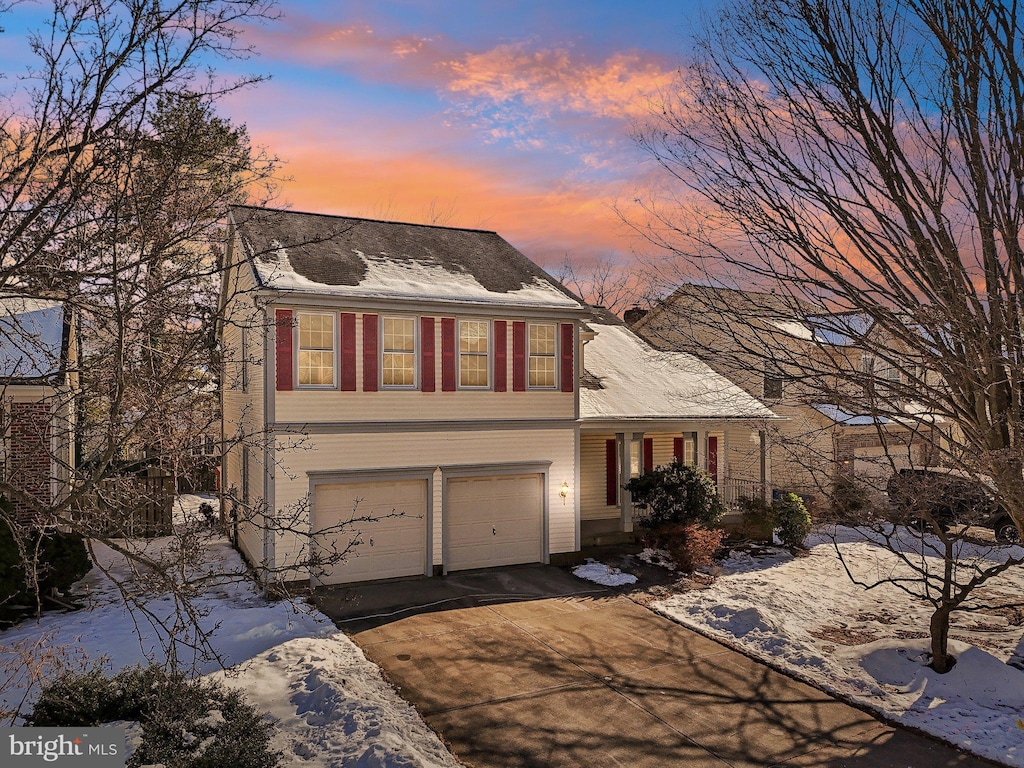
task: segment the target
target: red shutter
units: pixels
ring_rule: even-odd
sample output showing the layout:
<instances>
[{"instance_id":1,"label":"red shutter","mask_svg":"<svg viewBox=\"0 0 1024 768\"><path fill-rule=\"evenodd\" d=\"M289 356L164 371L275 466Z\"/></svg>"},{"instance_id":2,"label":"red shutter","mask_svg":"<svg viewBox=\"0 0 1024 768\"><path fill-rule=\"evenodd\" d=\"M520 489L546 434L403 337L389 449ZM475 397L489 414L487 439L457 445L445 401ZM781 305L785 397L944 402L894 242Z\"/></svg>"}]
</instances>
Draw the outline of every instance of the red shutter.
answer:
<instances>
[{"instance_id":1,"label":"red shutter","mask_svg":"<svg viewBox=\"0 0 1024 768\"><path fill-rule=\"evenodd\" d=\"M455 318L441 318L442 342L442 391L456 391L456 353Z\"/></svg>"},{"instance_id":2,"label":"red shutter","mask_svg":"<svg viewBox=\"0 0 1024 768\"><path fill-rule=\"evenodd\" d=\"M435 340L434 317L421 317L421 392L435 392Z\"/></svg>"},{"instance_id":3,"label":"red shutter","mask_svg":"<svg viewBox=\"0 0 1024 768\"><path fill-rule=\"evenodd\" d=\"M616 439L611 439L606 441L606 502L608 506L618 506L618 483L617 460Z\"/></svg>"},{"instance_id":4,"label":"red shutter","mask_svg":"<svg viewBox=\"0 0 1024 768\"><path fill-rule=\"evenodd\" d=\"M495 321L494 323L494 392L507 392L507 321Z\"/></svg>"},{"instance_id":5,"label":"red shutter","mask_svg":"<svg viewBox=\"0 0 1024 768\"><path fill-rule=\"evenodd\" d=\"M363 391L371 392L378 390L378 316L374 314L363 314Z\"/></svg>"},{"instance_id":6,"label":"red shutter","mask_svg":"<svg viewBox=\"0 0 1024 768\"><path fill-rule=\"evenodd\" d=\"M526 354L526 326L525 322L513 322L513 391L525 391L526 387L526 369L527 365Z\"/></svg>"},{"instance_id":7,"label":"red shutter","mask_svg":"<svg viewBox=\"0 0 1024 768\"><path fill-rule=\"evenodd\" d=\"M718 480L718 437L707 437L707 472L717 486Z\"/></svg>"},{"instance_id":8,"label":"red shutter","mask_svg":"<svg viewBox=\"0 0 1024 768\"><path fill-rule=\"evenodd\" d=\"M561 324L561 392L573 392L575 388L574 367L574 328L573 324Z\"/></svg>"},{"instance_id":9,"label":"red shutter","mask_svg":"<svg viewBox=\"0 0 1024 768\"><path fill-rule=\"evenodd\" d=\"M654 469L653 454L653 438L643 438L643 469L644 473L650 472Z\"/></svg>"},{"instance_id":10,"label":"red shutter","mask_svg":"<svg viewBox=\"0 0 1024 768\"><path fill-rule=\"evenodd\" d=\"M673 438L673 455L676 461L680 463L684 462L685 453L684 444L684 438L680 437Z\"/></svg>"},{"instance_id":11,"label":"red shutter","mask_svg":"<svg viewBox=\"0 0 1024 768\"><path fill-rule=\"evenodd\" d=\"M354 313L340 313L340 348L341 352L340 369L340 387L342 391L356 391L356 317Z\"/></svg>"},{"instance_id":12,"label":"red shutter","mask_svg":"<svg viewBox=\"0 0 1024 768\"><path fill-rule=\"evenodd\" d=\"M276 387L277 391L289 391L293 389L293 314L291 310L285 310L277 309L276 314Z\"/></svg>"}]
</instances>

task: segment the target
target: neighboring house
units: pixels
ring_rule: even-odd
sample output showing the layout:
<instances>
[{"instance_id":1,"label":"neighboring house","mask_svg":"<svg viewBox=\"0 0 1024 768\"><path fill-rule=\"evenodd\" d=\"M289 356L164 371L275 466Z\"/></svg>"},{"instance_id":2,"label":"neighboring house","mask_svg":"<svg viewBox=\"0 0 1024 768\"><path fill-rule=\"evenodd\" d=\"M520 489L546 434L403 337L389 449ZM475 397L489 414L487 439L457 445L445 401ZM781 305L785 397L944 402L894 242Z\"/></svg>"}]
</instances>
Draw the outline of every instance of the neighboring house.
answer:
<instances>
[{"instance_id":1,"label":"neighboring house","mask_svg":"<svg viewBox=\"0 0 1024 768\"><path fill-rule=\"evenodd\" d=\"M268 439L238 444L227 453L225 484L256 517L238 526L238 547L270 577L307 578L293 566L347 544L354 531L331 531L354 513L384 518L360 525L360 542L343 562L312 575L316 583L336 583L550 560L579 549L576 454L578 421L576 367L579 321L586 311L580 302L494 232L238 207L230 211L223 347L235 363L224 377L223 404L226 446L238 441L239 432ZM287 517L314 532L313 552L304 550L303 537L263 525L261 509L278 518Z\"/></svg>"},{"instance_id":2,"label":"neighboring house","mask_svg":"<svg viewBox=\"0 0 1024 768\"><path fill-rule=\"evenodd\" d=\"M684 351L695 355L785 419L769 426L770 456L769 480L775 488L815 495L830 491L831 482L840 475L857 478L879 491L893 470L905 466L929 466L937 459L930 448L937 440L927 419L878 416L861 390L856 392L858 377L866 383L889 382L897 393L876 393L886 400L887 411L912 388L912 377L920 374L912 364L899 365L867 355L853 340L875 332L861 316L829 314L825 309L769 294L685 283L648 312L631 314L635 331L660 349Z\"/></svg>"},{"instance_id":3,"label":"neighboring house","mask_svg":"<svg viewBox=\"0 0 1024 768\"><path fill-rule=\"evenodd\" d=\"M771 493L767 483L766 426L777 418L770 409L689 353L657 351L609 312L597 310L586 322L583 334L583 371L580 394L581 528L585 539L608 532L633 530L633 512L628 493L621 488L630 478L675 459L706 470L729 505L742 496L757 497Z\"/></svg>"},{"instance_id":4,"label":"neighboring house","mask_svg":"<svg viewBox=\"0 0 1024 768\"><path fill-rule=\"evenodd\" d=\"M7 295L0 297L0 425L3 480L9 487L8 495L15 515L25 521L31 521L36 511L50 507L66 489L74 465L75 413L74 405L76 344L71 311L62 303L54 300Z\"/></svg>"}]
</instances>

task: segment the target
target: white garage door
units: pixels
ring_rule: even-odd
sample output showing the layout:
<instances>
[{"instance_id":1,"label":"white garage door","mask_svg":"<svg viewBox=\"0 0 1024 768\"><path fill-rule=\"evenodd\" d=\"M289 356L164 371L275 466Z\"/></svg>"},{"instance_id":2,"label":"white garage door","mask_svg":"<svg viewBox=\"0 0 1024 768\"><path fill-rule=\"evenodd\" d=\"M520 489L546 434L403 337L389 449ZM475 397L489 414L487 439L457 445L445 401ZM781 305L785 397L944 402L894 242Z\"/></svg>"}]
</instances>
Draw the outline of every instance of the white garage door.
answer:
<instances>
[{"instance_id":1,"label":"white garage door","mask_svg":"<svg viewBox=\"0 0 1024 768\"><path fill-rule=\"evenodd\" d=\"M447 570L456 570L535 562L542 561L543 510L542 495L542 476L537 474L458 478L449 479L447 488L446 503Z\"/></svg>"},{"instance_id":2,"label":"white garage door","mask_svg":"<svg viewBox=\"0 0 1024 768\"><path fill-rule=\"evenodd\" d=\"M333 551L341 551L355 540L345 560L327 568L316 576L318 583L335 584L424 574L426 569L427 485L426 480L411 480L349 484L325 484L316 486L314 505L315 540L319 553L326 556ZM339 524L343 527L334 531L326 530ZM372 517L372 521L354 519Z\"/></svg>"}]
</instances>

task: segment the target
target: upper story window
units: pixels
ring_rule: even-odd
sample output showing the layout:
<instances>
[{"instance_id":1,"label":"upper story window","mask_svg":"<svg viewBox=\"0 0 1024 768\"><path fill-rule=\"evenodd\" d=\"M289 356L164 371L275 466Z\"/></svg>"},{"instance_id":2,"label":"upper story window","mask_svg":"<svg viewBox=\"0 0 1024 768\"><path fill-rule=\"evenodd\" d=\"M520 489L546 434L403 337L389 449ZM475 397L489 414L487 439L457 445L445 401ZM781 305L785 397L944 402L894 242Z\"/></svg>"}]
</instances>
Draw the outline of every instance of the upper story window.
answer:
<instances>
[{"instance_id":1,"label":"upper story window","mask_svg":"<svg viewBox=\"0 0 1024 768\"><path fill-rule=\"evenodd\" d=\"M766 369L764 373L763 382L763 395L764 399L775 400L781 399L784 394L784 385L785 379L783 375L777 371L770 369Z\"/></svg>"},{"instance_id":2,"label":"upper story window","mask_svg":"<svg viewBox=\"0 0 1024 768\"><path fill-rule=\"evenodd\" d=\"M333 313L320 313L300 312L298 316L298 385L313 387L333 387L335 383L336 358L335 341L336 336L335 332L336 318Z\"/></svg>"},{"instance_id":3,"label":"upper story window","mask_svg":"<svg viewBox=\"0 0 1024 768\"><path fill-rule=\"evenodd\" d=\"M529 329L529 387L534 388L554 388L556 384L556 326L552 324L530 324Z\"/></svg>"},{"instance_id":4,"label":"upper story window","mask_svg":"<svg viewBox=\"0 0 1024 768\"><path fill-rule=\"evenodd\" d=\"M382 384L386 387L398 387L411 388L415 386L416 328L415 318L403 317L383 317L382 372Z\"/></svg>"},{"instance_id":5,"label":"upper story window","mask_svg":"<svg viewBox=\"0 0 1024 768\"><path fill-rule=\"evenodd\" d=\"M461 320L459 324L459 383L460 387L485 388L489 386L489 323L485 321L473 321Z\"/></svg>"}]
</instances>

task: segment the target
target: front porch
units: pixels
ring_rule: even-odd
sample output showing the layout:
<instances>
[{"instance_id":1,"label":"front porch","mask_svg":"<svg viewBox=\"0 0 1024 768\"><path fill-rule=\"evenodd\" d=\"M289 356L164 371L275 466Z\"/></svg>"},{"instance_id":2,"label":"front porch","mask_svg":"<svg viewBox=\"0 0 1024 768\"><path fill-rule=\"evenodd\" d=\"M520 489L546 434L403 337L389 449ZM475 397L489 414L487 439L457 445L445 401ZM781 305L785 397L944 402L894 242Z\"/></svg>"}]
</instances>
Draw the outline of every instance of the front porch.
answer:
<instances>
[{"instance_id":1,"label":"front porch","mask_svg":"<svg viewBox=\"0 0 1024 768\"><path fill-rule=\"evenodd\" d=\"M581 496L580 537L582 547L636 542L635 528L645 511L634 507L625 486L631 478L677 459L688 464L700 467L712 477L725 504L730 510L723 521L727 527L740 522L739 501L745 497L771 498L772 490L768 476L767 445L764 431L755 424L743 422L709 423L687 422L673 425L631 425L631 429L618 431L588 430L581 432L580 447Z\"/></svg>"}]
</instances>

